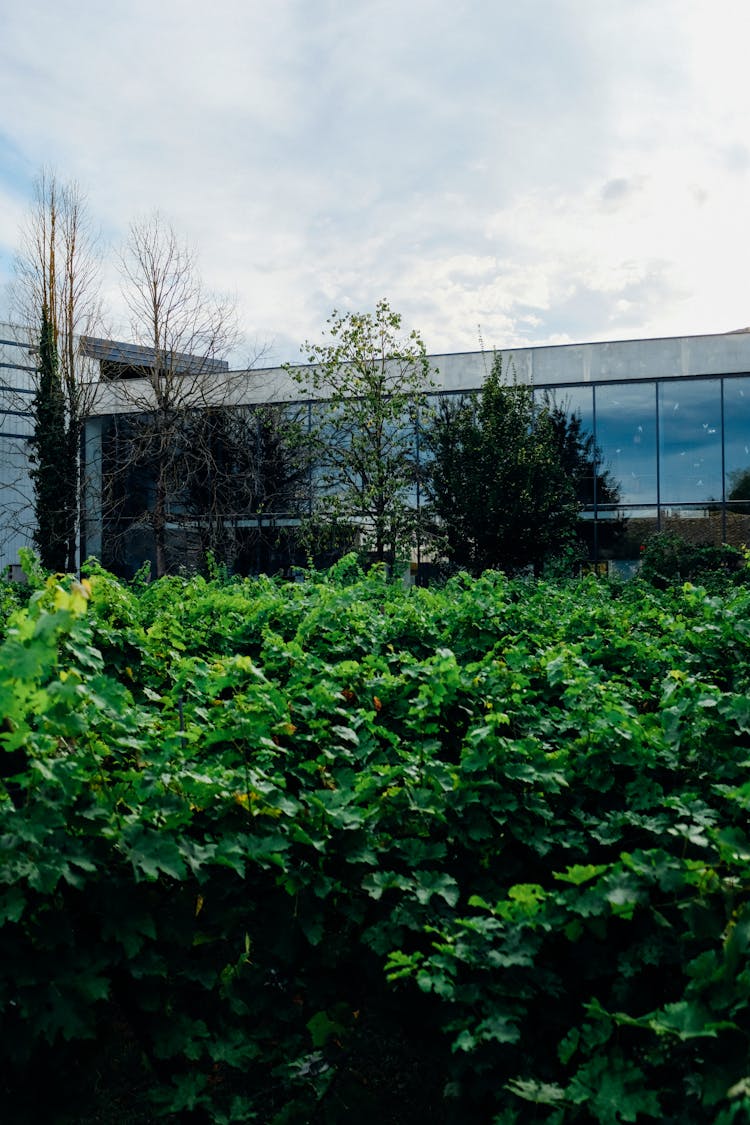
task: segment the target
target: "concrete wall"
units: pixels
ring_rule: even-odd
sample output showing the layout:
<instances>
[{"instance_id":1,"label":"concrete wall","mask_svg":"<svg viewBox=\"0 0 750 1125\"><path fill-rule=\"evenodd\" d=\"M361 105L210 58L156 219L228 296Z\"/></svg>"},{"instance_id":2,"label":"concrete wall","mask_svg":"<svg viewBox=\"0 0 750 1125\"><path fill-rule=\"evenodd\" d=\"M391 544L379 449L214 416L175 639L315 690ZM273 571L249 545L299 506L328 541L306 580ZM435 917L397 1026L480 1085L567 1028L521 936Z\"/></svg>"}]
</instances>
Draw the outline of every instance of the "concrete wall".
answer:
<instances>
[{"instance_id":1,"label":"concrete wall","mask_svg":"<svg viewBox=\"0 0 750 1125\"><path fill-rule=\"evenodd\" d=\"M729 334L547 346L501 350L504 378L535 386L741 373L750 373L750 331ZM199 392L192 392L195 403L235 405L301 400L306 396L285 368L273 368L222 373L208 377ZM492 366L493 353L468 352L429 356L436 391L455 392L480 388ZM93 414L138 412L149 399L148 385L142 380L99 384ZM294 371L304 373L305 367L295 366Z\"/></svg>"}]
</instances>

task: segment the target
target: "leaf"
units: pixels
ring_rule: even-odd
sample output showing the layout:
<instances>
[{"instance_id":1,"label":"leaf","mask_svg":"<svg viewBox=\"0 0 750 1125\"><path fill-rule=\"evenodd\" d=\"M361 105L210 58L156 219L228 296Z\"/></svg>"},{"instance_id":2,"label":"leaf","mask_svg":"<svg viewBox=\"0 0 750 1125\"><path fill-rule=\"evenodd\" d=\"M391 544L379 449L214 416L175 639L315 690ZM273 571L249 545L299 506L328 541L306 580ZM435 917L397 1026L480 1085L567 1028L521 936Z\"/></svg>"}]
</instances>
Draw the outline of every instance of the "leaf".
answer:
<instances>
[{"instance_id":1,"label":"leaf","mask_svg":"<svg viewBox=\"0 0 750 1125\"><path fill-rule=\"evenodd\" d=\"M379 900L385 891L391 889L405 890L413 886L413 881L407 877L391 871L392 872L375 872L367 874L360 885L374 900Z\"/></svg>"},{"instance_id":2,"label":"leaf","mask_svg":"<svg viewBox=\"0 0 750 1125\"><path fill-rule=\"evenodd\" d=\"M659 1034L672 1034L682 1041L698 1038L716 1038L720 1030L737 1030L737 1025L730 1021L711 1021L705 1008L701 1003L684 1000L666 1005L657 1012L648 1017L643 1017L650 1028Z\"/></svg>"},{"instance_id":3,"label":"leaf","mask_svg":"<svg viewBox=\"0 0 750 1125\"><path fill-rule=\"evenodd\" d=\"M194 1070L190 1073L180 1075L174 1080L172 1088L163 1088L151 1095L154 1101L170 1114L177 1114L196 1111L203 1103L203 1095L208 1082L207 1076Z\"/></svg>"},{"instance_id":4,"label":"leaf","mask_svg":"<svg viewBox=\"0 0 750 1125\"><path fill-rule=\"evenodd\" d=\"M451 1049L454 1053L459 1051L468 1053L472 1051L477 1044L476 1036L467 1029L463 1029L452 1043Z\"/></svg>"},{"instance_id":5,"label":"leaf","mask_svg":"<svg viewBox=\"0 0 750 1125\"><path fill-rule=\"evenodd\" d=\"M21 888L13 886L0 894L0 925L10 922L18 922L23 915L26 904L26 897Z\"/></svg>"},{"instance_id":6,"label":"leaf","mask_svg":"<svg viewBox=\"0 0 750 1125\"><path fill-rule=\"evenodd\" d=\"M608 865L592 865L594 864L578 865L569 866L564 873L554 872L552 877L557 880L570 883L575 886L579 886L603 873L608 869Z\"/></svg>"},{"instance_id":7,"label":"leaf","mask_svg":"<svg viewBox=\"0 0 750 1125\"><path fill-rule=\"evenodd\" d=\"M133 834L134 840L129 850L129 858L135 871L151 881L158 879L161 873L176 880L182 880L186 874L186 866L176 842L171 838L154 832L137 829Z\"/></svg>"},{"instance_id":8,"label":"leaf","mask_svg":"<svg viewBox=\"0 0 750 1125\"><path fill-rule=\"evenodd\" d=\"M579 1045L581 1036L578 1028L573 1028L563 1039L558 1046L558 1057L563 1065L566 1066L574 1055Z\"/></svg>"},{"instance_id":9,"label":"leaf","mask_svg":"<svg viewBox=\"0 0 750 1125\"><path fill-rule=\"evenodd\" d=\"M311 946L317 946L320 942L324 933L324 924L322 915L318 913L315 916L311 917L303 913L299 919L300 927Z\"/></svg>"},{"instance_id":10,"label":"leaf","mask_svg":"<svg viewBox=\"0 0 750 1125\"><path fill-rule=\"evenodd\" d=\"M483 1041L495 1041L499 1043L511 1043L518 1042L520 1038L520 1031L516 1023L508 1017L499 1014L481 1021L476 1030L476 1039Z\"/></svg>"},{"instance_id":11,"label":"leaf","mask_svg":"<svg viewBox=\"0 0 750 1125\"><path fill-rule=\"evenodd\" d=\"M310 1033L313 1047L317 1049L325 1046L330 1038L345 1034L346 1029L340 1022L331 1019L326 1011L321 1010L317 1012L307 1021L306 1026Z\"/></svg>"},{"instance_id":12,"label":"leaf","mask_svg":"<svg viewBox=\"0 0 750 1125\"><path fill-rule=\"evenodd\" d=\"M566 1089L567 1097L576 1105L585 1105L591 1117L602 1125L617 1125L621 1122L637 1122L642 1115L662 1121L662 1116L658 1096L655 1091L649 1090L643 1070L618 1053L605 1053L592 1058L580 1068Z\"/></svg>"},{"instance_id":13,"label":"leaf","mask_svg":"<svg viewBox=\"0 0 750 1125\"><path fill-rule=\"evenodd\" d=\"M340 740L353 746L359 745L359 736L354 730L347 726L339 725L331 725L331 733Z\"/></svg>"},{"instance_id":14,"label":"leaf","mask_svg":"<svg viewBox=\"0 0 750 1125\"><path fill-rule=\"evenodd\" d=\"M565 1103L565 1090L557 1084L543 1082L532 1079L524 1079L516 1078L507 1083L505 1088L515 1095L522 1099L536 1104L551 1105L559 1105Z\"/></svg>"},{"instance_id":15,"label":"leaf","mask_svg":"<svg viewBox=\"0 0 750 1125\"><path fill-rule=\"evenodd\" d=\"M418 873L416 881L416 893L418 901L422 904L427 904L434 895L441 897L449 906L455 906L459 898L459 888L455 879L451 876L433 871L427 871Z\"/></svg>"}]
</instances>

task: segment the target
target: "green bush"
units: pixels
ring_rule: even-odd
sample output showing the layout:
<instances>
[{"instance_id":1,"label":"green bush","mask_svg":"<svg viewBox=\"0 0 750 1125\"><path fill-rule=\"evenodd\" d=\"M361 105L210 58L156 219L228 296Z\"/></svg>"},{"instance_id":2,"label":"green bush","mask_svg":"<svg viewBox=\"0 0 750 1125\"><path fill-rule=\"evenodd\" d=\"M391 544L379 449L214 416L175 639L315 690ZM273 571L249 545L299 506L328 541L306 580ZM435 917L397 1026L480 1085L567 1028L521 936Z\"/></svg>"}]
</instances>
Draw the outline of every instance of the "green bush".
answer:
<instances>
[{"instance_id":1,"label":"green bush","mask_svg":"<svg viewBox=\"0 0 750 1125\"><path fill-rule=\"evenodd\" d=\"M750 592L740 586L719 597L689 586L661 591L643 584L512 582L500 574L454 577L440 590L403 588L354 569L297 583L172 578L131 590L93 565L84 581L51 579L11 615L0 653L0 776L0 1035L4 1121L52 1121L351 1122L562 1123L649 1121L721 1125L745 1120L750 1109L750 836L747 830L750 748Z\"/></svg>"},{"instance_id":2,"label":"green bush","mask_svg":"<svg viewBox=\"0 0 750 1125\"><path fill-rule=\"evenodd\" d=\"M643 579L662 589L671 584L689 581L719 592L736 583L748 581L748 572L743 551L729 545L694 545L673 532L660 532L649 538L642 552L640 574Z\"/></svg>"}]
</instances>

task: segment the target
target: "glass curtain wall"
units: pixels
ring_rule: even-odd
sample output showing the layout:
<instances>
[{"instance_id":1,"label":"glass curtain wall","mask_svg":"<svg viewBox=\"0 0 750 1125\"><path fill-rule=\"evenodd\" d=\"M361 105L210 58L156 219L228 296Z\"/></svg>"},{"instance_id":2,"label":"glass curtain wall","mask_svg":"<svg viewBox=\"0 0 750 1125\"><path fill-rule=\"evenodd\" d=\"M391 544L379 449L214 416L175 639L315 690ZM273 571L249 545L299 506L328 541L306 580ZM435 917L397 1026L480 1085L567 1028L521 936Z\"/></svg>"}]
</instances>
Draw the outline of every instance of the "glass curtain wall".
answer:
<instances>
[{"instance_id":1,"label":"glass curtain wall","mask_svg":"<svg viewBox=\"0 0 750 1125\"><path fill-rule=\"evenodd\" d=\"M672 531L693 544L744 543L750 539L750 376L670 379L537 390L554 408L580 420L581 433L591 435L595 459L582 500L584 524L593 521L594 528L583 531L594 559L637 559L648 537L657 530Z\"/></svg>"},{"instance_id":2,"label":"glass curtain wall","mask_svg":"<svg viewBox=\"0 0 750 1125\"><path fill-rule=\"evenodd\" d=\"M724 538L727 543L738 547L750 542L750 377L743 376L724 380L723 393L724 417L724 464L725 514Z\"/></svg>"},{"instance_id":3,"label":"glass curtain wall","mask_svg":"<svg viewBox=\"0 0 750 1125\"><path fill-rule=\"evenodd\" d=\"M655 383L644 382L624 384L599 384L594 386L594 432L599 455L611 483L610 501L597 506L596 559L623 559L633 561L639 558L644 541L658 528L659 483L658 478L658 436Z\"/></svg>"},{"instance_id":4,"label":"glass curtain wall","mask_svg":"<svg viewBox=\"0 0 750 1125\"><path fill-rule=\"evenodd\" d=\"M720 544L722 540L723 514L721 395L721 381L716 379L666 381L658 385L659 413L659 438L660 520L661 530L675 533L693 545Z\"/></svg>"},{"instance_id":5,"label":"glass curtain wall","mask_svg":"<svg viewBox=\"0 0 750 1125\"><path fill-rule=\"evenodd\" d=\"M750 376L738 376L647 379L535 387L535 398L557 415L562 441L578 476L582 535L592 559L630 565L637 561L648 538L657 530L673 531L694 545L728 543L738 546L750 542ZM293 442L288 449L282 438L292 423L307 432L312 429L341 444L350 440L327 403L291 404L281 414L278 426L258 427L263 411L255 407L238 412L234 421L249 425L253 442L238 439L234 442L243 454L230 461L226 476L227 500L221 504L222 525L231 520L238 543L248 537L250 525L259 527L257 513L275 516L274 535L282 525L297 526L309 511L311 492L336 488L320 468L298 463ZM102 530L107 564L121 561L117 545L127 531L127 556L146 557L147 515L153 503L153 471L126 454L132 445L135 419L122 417L101 420ZM429 452L421 434L429 425L429 408L416 426L411 418L409 433L418 465L409 500L416 506L420 505L419 476L428 466ZM430 408L462 399L466 393L430 396ZM176 518L188 519L182 491L173 504ZM262 463L270 482L261 488L258 460ZM246 455L249 444L256 452L255 461ZM268 551L282 551L275 538ZM254 556L248 565L259 566Z\"/></svg>"}]
</instances>

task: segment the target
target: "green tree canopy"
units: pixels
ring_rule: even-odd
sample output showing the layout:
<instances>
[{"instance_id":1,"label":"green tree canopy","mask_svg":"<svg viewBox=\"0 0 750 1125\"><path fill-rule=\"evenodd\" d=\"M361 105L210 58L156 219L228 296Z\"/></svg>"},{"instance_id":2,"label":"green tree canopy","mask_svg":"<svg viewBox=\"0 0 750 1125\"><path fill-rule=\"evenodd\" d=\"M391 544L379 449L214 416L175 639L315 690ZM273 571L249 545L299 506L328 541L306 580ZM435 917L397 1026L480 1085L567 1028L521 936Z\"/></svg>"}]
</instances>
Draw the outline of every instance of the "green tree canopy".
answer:
<instances>
[{"instance_id":1,"label":"green tree canopy","mask_svg":"<svg viewBox=\"0 0 750 1125\"><path fill-rule=\"evenodd\" d=\"M578 512L577 481L561 449L559 434L548 406L535 404L530 386L503 383L501 359L497 354L483 389L477 396L442 400L426 438L432 461L427 487L434 527L450 562L476 573L492 568L516 572L531 565L537 571L545 560L573 537Z\"/></svg>"},{"instance_id":2,"label":"green tree canopy","mask_svg":"<svg viewBox=\"0 0 750 1125\"><path fill-rule=\"evenodd\" d=\"M431 380L425 345L417 331L403 334L401 316L383 299L377 303L374 313L332 313L327 323L327 342L304 345L311 368L290 369L290 373L311 397L321 400L312 408L310 437L315 465L313 518L316 525L344 527L359 536L360 544L372 552L377 561L393 562L399 554L408 554L417 535L419 516L414 494L418 487L417 428Z\"/></svg>"}]
</instances>

